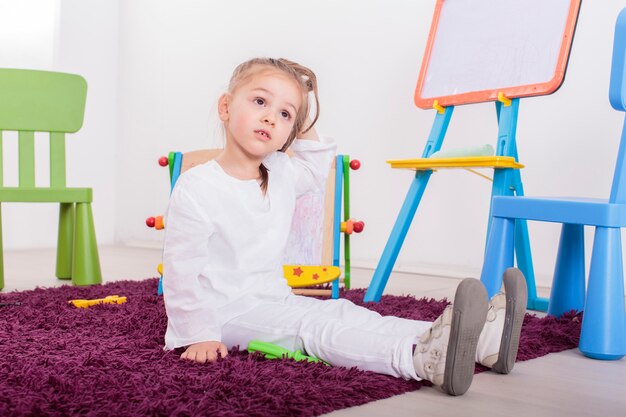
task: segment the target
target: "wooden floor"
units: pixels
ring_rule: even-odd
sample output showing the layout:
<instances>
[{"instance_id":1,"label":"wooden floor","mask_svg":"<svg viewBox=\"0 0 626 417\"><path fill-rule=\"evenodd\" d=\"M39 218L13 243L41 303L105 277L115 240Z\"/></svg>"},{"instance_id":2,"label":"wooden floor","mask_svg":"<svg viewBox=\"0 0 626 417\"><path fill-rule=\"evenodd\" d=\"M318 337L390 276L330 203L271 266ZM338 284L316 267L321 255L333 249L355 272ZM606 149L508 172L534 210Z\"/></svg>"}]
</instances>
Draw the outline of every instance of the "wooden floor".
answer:
<instances>
[{"instance_id":1,"label":"wooden floor","mask_svg":"<svg viewBox=\"0 0 626 417\"><path fill-rule=\"evenodd\" d=\"M524 416L541 417L626 416L626 359L610 362L585 359L576 349L517 364L510 375L499 375L488 372L477 375L468 393L460 397L449 397L433 388L429 388L329 414L334 417L345 416L442 416L446 417L465 416ZM67 281L59 281L54 276L55 253L52 249L21 251L5 251L5 291L33 289L37 286L47 287L65 285ZM104 282L123 279L138 280L156 276L156 266L160 260L160 250L117 246L100 248L100 255ZM437 298L452 297L459 280L410 274L393 273L388 284L385 293L396 294L410 294ZM366 287L372 274L371 270L355 269L352 276L353 288ZM546 296L545 289L539 294Z\"/></svg>"}]
</instances>

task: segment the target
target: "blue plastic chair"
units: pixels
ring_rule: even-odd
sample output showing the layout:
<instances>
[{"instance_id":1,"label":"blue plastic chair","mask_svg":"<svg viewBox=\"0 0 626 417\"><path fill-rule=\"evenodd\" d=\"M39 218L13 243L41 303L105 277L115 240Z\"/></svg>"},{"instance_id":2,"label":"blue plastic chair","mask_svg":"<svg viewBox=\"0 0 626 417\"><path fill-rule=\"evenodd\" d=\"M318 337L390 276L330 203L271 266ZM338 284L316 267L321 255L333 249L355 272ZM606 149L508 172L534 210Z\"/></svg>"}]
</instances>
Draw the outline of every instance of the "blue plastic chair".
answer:
<instances>
[{"instance_id":1,"label":"blue plastic chair","mask_svg":"<svg viewBox=\"0 0 626 417\"><path fill-rule=\"evenodd\" d=\"M491 296L500 291L503 271L513 263L515 220L520 219L563 223L548 310L549 314L558 316L572 309L584 312L579 348L584 355L595 359L616 360L626 355L626 324L621 237L621 228L626 226L626 124L622 133L610 196L609 200L577 198L494 197L492 208L492 227L488 242L481 278ZM626 9L622 9L618 17L615 30L609 97L612 107L619 111L626 111L626 87L624 80L626 69ZM585 273L583 229L585 225L595 226L595 232L586 298L585 293Z\"/></svg>"}]
</instances>

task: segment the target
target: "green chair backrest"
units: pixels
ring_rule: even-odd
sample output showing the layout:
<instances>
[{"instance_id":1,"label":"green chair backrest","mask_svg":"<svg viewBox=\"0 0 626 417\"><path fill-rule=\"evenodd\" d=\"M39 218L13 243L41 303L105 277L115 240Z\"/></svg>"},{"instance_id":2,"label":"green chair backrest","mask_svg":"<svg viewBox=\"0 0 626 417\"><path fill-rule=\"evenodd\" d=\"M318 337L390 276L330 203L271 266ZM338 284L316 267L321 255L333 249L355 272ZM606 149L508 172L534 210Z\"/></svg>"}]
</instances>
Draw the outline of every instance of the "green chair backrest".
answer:
<instances>
[{"instance_id":1,"label":"green chair backrest","mask_svg":"<svg viewBox=\"0 0 626 417\"><path fill-rule=\"evenodd\" d=\"M50 188L65 188L66 171L65 166L65 133L74 133L82 127L86 98L87 84L84 78L78 75L45 71L13 69L0 69L0 187L3 186L2 169L2 131L17 131L19 140L19 187L35 187L35 169L34 132L50 132Z\"/></svg>"},{"instance_id":2,"label":"green chair backrest","mask_svg":"<svg viewBox=\"0 0 626 417\"><path fill-rule=\"evenodd\" d=\"M86 98L87 84L84 78L78 75L54 72L16 69L0 69L0 130L54 132L65 132L72 133L78 131L82 125Z\"/></svg>"}]
</instances>

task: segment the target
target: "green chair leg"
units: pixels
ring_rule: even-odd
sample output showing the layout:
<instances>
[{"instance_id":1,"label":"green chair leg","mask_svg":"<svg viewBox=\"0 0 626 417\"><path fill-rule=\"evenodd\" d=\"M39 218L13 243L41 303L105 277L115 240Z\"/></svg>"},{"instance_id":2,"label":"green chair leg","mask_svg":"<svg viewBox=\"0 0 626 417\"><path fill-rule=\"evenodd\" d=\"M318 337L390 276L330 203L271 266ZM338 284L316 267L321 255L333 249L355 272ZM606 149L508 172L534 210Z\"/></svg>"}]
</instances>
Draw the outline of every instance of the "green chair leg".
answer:
<instances>
[{"instance_id":1,"label":"green chair leg","mask_svg":"<svg viewBox=\"0 0 626 417\"><path fill-rule=\"evenodd\" d=\"M62 279L72 279L73 240L74 236L74 203L60 203L57 250L56 271L57 278Z\"/></svg>"},{"instance_id":2,"label":"green chair leg","mask_svg":"<svg viewBox=\"0 0 626 417\"><path fill-rule=\"evenodd\" d=\"M76 203L76 213L73 260L72 281L74 285L83 286L96 284L100 284L102 280L99 258L92 213L90 203Z\"/></svg>"},{"instance_id":3,"label":"green chair leg","mask_svg":"<svg viewBox=\"0 0 626 417\"><path fill-rule=\"evenodd\" d=\"M4 287L4 271L3 256L2 235L2 228L1 209L1 205L0 207L0 289L1 291Z\"/></svg>"}]
</instances>

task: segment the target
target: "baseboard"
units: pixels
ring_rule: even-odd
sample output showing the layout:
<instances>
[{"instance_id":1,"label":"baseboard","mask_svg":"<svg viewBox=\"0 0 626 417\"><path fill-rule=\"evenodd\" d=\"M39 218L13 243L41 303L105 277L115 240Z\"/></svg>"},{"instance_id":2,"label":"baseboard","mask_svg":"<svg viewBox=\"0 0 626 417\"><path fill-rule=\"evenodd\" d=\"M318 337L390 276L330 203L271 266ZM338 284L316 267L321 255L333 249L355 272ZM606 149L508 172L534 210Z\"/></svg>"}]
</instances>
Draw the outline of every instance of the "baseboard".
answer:
<instances>
[{"instance_id":1,"label":"baseboard","mask_svg":"<svg viewBox=\"0 0 626 417\"><path fill-rule=\"evenodd\" d=\"M400 264L395 264L393 270L395 272L450 278L460 278L460 279L468 277L479 278L480 274L480 270L473 268L458 267L446 265L430 264L416 264L412 265ZM351 263L352 267L374 270L377 266L378 262L373 260L352 260Z\"/></svg>"},{"instance_id":2,"label":"baseboard","mask_svg":"<svg viewBox=\"0 0 626 417\"><path fill-rule=\"evenodd\" d=\"M124 242L120 242L119 245L128 247L132 247L148 249L163 249L163 242L156 241L138 240L129 240Z\"/></svg>"},{"instance_id":3,"label":"baseboard","mask_svg":"<svg viewBox=\"0 0 626 417\"><path fill-rule=\"evenodd\" d=\"M445 278L449 279L480 278L481 270L476 268L434 264L424 264L411 265L401 264L394 265L393 271L396 272ZM351 266L355 268L368 269L372 271L376 269L378 262L373 260L351 260ZM551 287L551 277L535 277L538 289L545 289L549 291Z\"/></svg>"}]
</instances>

